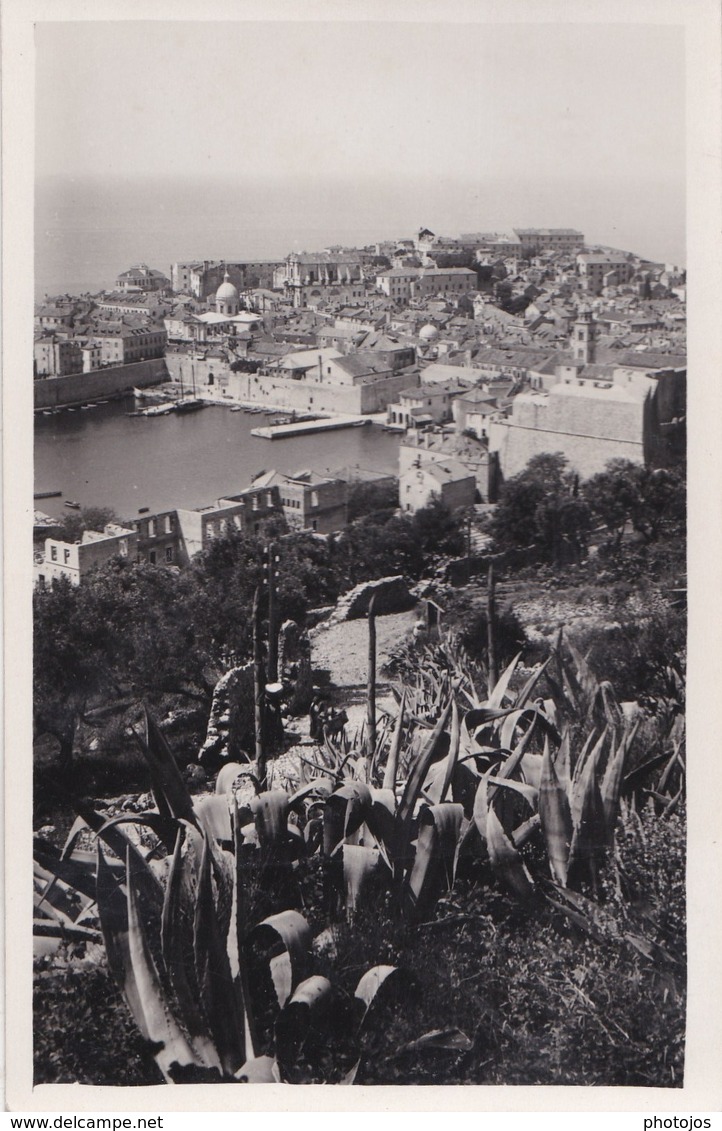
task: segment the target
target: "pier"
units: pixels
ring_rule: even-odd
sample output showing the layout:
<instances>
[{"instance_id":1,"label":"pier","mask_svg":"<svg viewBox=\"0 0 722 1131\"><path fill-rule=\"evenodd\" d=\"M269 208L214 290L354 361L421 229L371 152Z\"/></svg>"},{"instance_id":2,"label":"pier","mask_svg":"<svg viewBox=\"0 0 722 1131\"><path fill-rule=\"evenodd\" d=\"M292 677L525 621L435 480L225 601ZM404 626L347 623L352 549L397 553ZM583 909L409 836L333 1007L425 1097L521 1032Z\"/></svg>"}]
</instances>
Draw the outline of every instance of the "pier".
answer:
<instances>
[{"instance_id":1,"label":"pier","mask_svg":"<svg viewBox=\"0 0 722 1131\"><path fill-rule=\"evenodd\" d=\"M285 424L270 425L252 429L251 435L262 438L272 440L352 427L362 427L370 422L366 416L335 416L311 421L302 421Z\"/></svg>"}]
</instances>

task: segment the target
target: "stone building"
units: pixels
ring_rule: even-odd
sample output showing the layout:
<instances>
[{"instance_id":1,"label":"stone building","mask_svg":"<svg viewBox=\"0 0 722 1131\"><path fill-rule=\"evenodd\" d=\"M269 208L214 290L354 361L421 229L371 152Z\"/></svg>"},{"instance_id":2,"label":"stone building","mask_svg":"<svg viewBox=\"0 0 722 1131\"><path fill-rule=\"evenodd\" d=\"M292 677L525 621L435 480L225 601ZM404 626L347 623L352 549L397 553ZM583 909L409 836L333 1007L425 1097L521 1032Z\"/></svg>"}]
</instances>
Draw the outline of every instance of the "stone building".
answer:
<instances>
[{"instance_id":1,"label":"stone building","mask_svg":"<svg viewBox=\"0 0 722 1131\"><path fill-rule=\"evenodd\" d=\"M115 284L117 291L145 292L163 290L169 287L170 281L162 272L150 268L144 264L139 264L124 272L117 277Z\"/></svg>"},{"instance_id":2,"label":"stone building","mask_svg":"<svg viewBox=\"0 0 722 1131\"><path fill-rule=\"evenodd\" d=\"M273 488L278 491L284 515L289 526L293 529L309 530L320 533L329 533L342 529L348 521L348 483L344 480L324 476L312 470L304 469L289 475L271 470L253 480L253 488Z\"/></svg>"},{"instance_id":3,"label":"stone building","mask_svg":"<svg viewBox=\"0 0 722 1131\"><path fill-rule=\"evenodd\" d=\"M489 449L497 454L501 473L505 479L520 472L533 456L546 452L562 452L576 471L585 478L603 470L609 459L620 458L642 464L648 462L662 439L658 381L637 370L619 368L594 379L579 377L577 367L571 366L558 368L558 381L546 392L531 391L515 396L510 417L492 422L489 429Z\"/></svg>"},{"instance_id":4,"label":"stone building","mask_svg":"<svg viewBox=\"0 0 722 1131\"><path fill-rule=\"evenodd\" d=\"M132 529L115 524L107 524L103 532L84 530L81 541L73 543L51 538L46 539L43 554L34 566L35 584L40 588L46 588L55 578L65 577L74 585L79 585L90 570L103 565L116 556L135 558L138 534Z\"/></svg>"},{"instance_id":5,"label":"stone building","mask_svg":"<svg viewBox=\"0 0 722 1131\"><path fill-rule=\"evenodd\" d=\"M399 476L399 494L401 510L412 513L427 506L436 499L442 501L451 511L474 505L476 497L476 481L474 476L465 465L452 459L442 460L423 460L420 452L414 463Z\"/></svg>"}]
</instances>

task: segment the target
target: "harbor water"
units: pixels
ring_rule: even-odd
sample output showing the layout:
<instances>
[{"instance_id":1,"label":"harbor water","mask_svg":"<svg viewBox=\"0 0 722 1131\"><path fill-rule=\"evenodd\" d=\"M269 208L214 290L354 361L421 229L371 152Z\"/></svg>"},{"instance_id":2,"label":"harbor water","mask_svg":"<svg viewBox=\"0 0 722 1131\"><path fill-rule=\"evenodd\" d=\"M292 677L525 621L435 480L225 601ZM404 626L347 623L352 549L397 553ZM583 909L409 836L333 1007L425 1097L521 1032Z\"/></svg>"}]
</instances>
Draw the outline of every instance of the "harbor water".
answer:
<instances>
[{"instance_id":1,"label":"harbor water","mask_svg":"<svg viewBox=\"0 0 722 1131\"><path fill-rule=\"evenodd\" d=\"M198 412L151 417L126 415L136 407L133 397L85 409L63 410L54 415L35 415L35 492L61 490L61 497L36 500L36 507L54 518L66 514L65 499L78 501L81 506L110 506L122 518L134 518L142 507L154 512L179 507L193 508L213 503L217 499L250 486L253 475L272 468L289 474L308 467L324 474L350 465L397 475L399 437L375 425L286 438L272 442L251 435L251 430L288 414L276 413L265 415L231 411L227 406L209 406Z\"/></svg>"}]
</instances>

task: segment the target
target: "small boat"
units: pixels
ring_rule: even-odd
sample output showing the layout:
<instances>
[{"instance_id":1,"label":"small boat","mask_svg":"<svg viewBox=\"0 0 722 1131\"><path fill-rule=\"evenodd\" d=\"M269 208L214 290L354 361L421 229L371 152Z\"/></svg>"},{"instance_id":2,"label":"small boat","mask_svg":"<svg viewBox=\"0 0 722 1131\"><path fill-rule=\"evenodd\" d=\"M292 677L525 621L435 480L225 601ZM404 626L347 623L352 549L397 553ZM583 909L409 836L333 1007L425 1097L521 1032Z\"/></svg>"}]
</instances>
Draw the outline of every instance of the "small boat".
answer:
<instances>
[{"instance_id":1,"label":"small boat","mask_svg":"<svg viewBox=\"0 0 722 1131\"><path fill-rule=\"evenodd\" d=\"M34 499L43 499L48 498L59 497L63 494L61 490L52 490L50 491L43 491L34 493Z\"/></svg>"},{"instance_id":2,"label":"small boat","mask_svg":"<svg viewBox=\"0 0 722 1131\"><path fill-rule=\"evenodd\" d=\"M51 410L43 410L42 415L45 416L49 416L53 415L53 411Z\"/></svg>"},{"instance_id":3,"label":"small boat","mask_svg":"<svg viewBox=\"0 0 722 1131\"><path fill-rule=\"evenodd\" d=\"M238 405L231 407L230 411L233 413L237 413L243 411L242 406Z\"/></svg>"},{"instance_id":4,"label":"small boat","mask_svg":"<svg viewBox=\"0 0 722 1131\"><path fill-rule=\"evenodd\" d=\"M196 397L186 397L175 402L173 408L178 413L185 413L198 410L206 407L206 402L200 398Z\"/></svg>"},{"instance_id":5,"label":"small boat","mask_svg":"<svg viewBox=\"0 0 722 1131\"><path fill-rule=\"evenodd\" d=\"M352 426L355 427L363 427L370 423L370 421L366 419L361 420L353 421Z\"/></svg>"},{"instance_id":6,"label":"small boat","mask_svg":"<svg viewBox=\"0 0 722 1131\"><path fill-rule=\"evenodd\" d=\"M138 514L143 514L148 513L150 508L148 507L142 507L138 509Z\"/></svg>"},{"instance_id":7,"label":"small boat","mask_svg":"<svg viewBox=\"0 0 722 1131\"><path fill-rule=\"evenodd\" d=\"M69 508L74 509L80 509L80 503L76 501L72 500L65 500L64 505Z\"/></svg>"},{"instance_id":8,"label":"small boat","mask_svg":"<svg viewBox=\"0 0 722 1131\"><path fill-rule=\"evenodd\" d=\"M174 406L167 404L162 404L158 405L153 405L141 411L141 415L148 416L157 416L166 415L173 411Z\"/></svg>"}]
</instances>

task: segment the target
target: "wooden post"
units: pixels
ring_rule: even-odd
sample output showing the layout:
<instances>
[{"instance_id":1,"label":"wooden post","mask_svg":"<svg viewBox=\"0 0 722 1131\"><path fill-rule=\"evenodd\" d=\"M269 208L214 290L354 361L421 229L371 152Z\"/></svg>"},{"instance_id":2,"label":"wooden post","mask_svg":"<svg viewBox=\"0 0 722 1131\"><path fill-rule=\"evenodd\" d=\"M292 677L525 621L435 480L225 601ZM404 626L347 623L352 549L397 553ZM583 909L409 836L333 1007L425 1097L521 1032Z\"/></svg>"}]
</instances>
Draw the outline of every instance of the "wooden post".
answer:
<instances>
[{"instance_id":1,"label":"wooden post","mask_svg":"<svg viewBox=\"0 0 722 1131\"><path fill-rule=\"evenodd\" d=\"M369 759L373 758L376 746L376 636L375 613L375 600L376 594L374 593L371 598L368 611L368 679L367 702L367 751Z\"/></svg>"},{"instance_id":2,"label":"wooden post","mask_svg":"<svg viewBox=\"0 0 722 1131\"><path fill-rule=\"evenodd\" d=\"M495 604L495 582L493 568L493 563L490 563L487 578L487 633L488 655L488 685L490 695L497 682L496 635Z\"/></svg>"},{"instance_id":3,"label":"wooden post","mask_svg":"<svg viewBox=\"0 0 722 1131\"><path fill-rule=\"evenodd\" d=\"M252 617L253 629L253 662L254 684L254 718L256 771L262 790L266 786L265 711L265 677L262 654L260 590L258 586L254 593Z\"/></svg>"},{"instance_id":4,"label":"wooden post","mask_svg":"<svg viewBox=\"0 0 722 1131\"><path fill-rule=\"evenodd\" d=\"M268 561L267 565L268 573L268 638L267 661L267 681L274 684L278 678L278 642L276 584L276 546L273 542L268 545L267 552Z\"/></svg>"}]
</instances>

